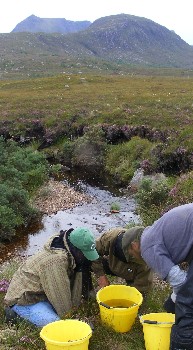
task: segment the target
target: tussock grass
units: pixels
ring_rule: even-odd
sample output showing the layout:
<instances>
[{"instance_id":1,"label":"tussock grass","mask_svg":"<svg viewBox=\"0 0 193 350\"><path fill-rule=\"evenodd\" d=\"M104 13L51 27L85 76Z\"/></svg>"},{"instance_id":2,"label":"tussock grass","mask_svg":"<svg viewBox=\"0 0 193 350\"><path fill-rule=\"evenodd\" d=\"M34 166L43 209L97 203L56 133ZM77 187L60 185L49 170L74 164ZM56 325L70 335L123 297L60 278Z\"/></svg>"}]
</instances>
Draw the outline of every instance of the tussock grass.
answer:
<instances>
[{"instance_id":1,"label":"tussock grass","mask_svg":"<svg viewBox=\"0 0 193 350\"><path fill-rule=\"evenodd\" d=\"M59 76L48 78L34 79L19 81L0 81L1 97L0 120L13 120L16 118L23 118L27 119L38 118L42 119L50 125L50 117L61 122L69 119L73 114L78 114L77 123L85 122L97 124L99 122L106 122L106 118L109 118L108 122L120 124L131 124L136 125L147 124L154 127L173 127L175 128L187 124L191 124L193 107L192 103L193 83L192 85L193 78L176 77L134 76L111 76L75 75L64 74L63 76ZM21 126L18 119L18 127ZM179 126L175 124L179 122Z\"/></svg>"}]
</instances>

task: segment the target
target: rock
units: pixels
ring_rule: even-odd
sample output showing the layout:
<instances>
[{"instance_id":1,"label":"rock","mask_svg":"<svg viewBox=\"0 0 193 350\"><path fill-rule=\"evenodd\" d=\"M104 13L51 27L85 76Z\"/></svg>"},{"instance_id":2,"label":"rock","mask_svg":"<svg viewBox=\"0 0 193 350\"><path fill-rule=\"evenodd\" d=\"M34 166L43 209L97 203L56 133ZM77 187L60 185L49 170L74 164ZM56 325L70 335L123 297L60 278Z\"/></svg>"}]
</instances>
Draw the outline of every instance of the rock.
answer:
<instances>
[{"instance_id":1,"label":"rock","mask_svg":"<svg viewBox=\"0 0 193 350\"><path fill-rule=\"evenodd\" d=\"M136 192L139 188L141 184L142 180L146 179L150 179L154 185L155 184L158 182L165 181L166 181L166 176L162 173L158 173L150 175L144 175L144 173L143 169L140 168L136 170L132 179L130 182L129 186L129 190L133 191L131 192Z\"/></svg>"},{"instance_id":2,"label":"rock","mask_svg":"<svg viewBox=\"0 0 193 350\"><path fill-rule=\"evenodd\" d=\"M129 184L129 189L133 192L137 191L137 190L139 187L144 177L144 173L143 169L140 168L136 170L134 174L132 179Z\"/></svg>"}]
</instances>

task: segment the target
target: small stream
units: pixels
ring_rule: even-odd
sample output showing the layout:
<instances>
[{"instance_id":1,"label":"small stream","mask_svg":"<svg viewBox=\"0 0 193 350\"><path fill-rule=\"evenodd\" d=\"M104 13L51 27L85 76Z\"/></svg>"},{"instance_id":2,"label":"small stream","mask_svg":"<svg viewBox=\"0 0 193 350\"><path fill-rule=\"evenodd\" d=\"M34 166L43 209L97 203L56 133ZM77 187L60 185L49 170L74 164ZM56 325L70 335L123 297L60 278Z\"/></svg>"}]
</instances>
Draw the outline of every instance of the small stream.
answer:
<instances>
[{"instance_id":1,"label":"small stream","mask_svg":"<svg viewBox=\"0 0 193 350\"><path fill-rule=\"evenodd\" d=\"M75 174L66 174L64 182L78 190L87 194L93 198L90 204L83 204L72 209L57 212L56 214L50 215L44 215L41 222L37 226L32 228L30 232L23 236L15 242L10 243L5 249L2 259L4 261L8 260L11 256L29 256L40 250L49 237L63 229L75 228L79 226L85 226L91 230L96 238L101 235L101 233L113 227L124 226L130 222L140 222L140 218L135 213L135 202L133 198L129 198L123 195L119 189L110 182L104 179L102 182L94 178L88 178L87 174L82 174L81 179ZM110 213L111 203L115 203L119 204L120 209L119 213Z\"/></svg>"}]
</instances>

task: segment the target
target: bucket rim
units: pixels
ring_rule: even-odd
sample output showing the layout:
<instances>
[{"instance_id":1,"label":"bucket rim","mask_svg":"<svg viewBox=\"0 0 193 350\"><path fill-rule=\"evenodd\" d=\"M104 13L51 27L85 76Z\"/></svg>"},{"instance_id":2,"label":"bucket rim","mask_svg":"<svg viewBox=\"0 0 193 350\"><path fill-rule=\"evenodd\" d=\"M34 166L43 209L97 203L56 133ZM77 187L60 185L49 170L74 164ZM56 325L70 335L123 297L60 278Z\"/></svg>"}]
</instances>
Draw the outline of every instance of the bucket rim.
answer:
<instances>
[{"instance_id":1,"label":"bucket rim","mask_svg":"<svg viewBox=\"0 0 193 350\"><path fill-rule=\"evenodd\" d=\"M59 341L61 342L54 340L50 339L44 336L43 337L40 331L40 337L46 342L51 344L55 344L56 346L56 344L60 346L73 344L78 344L82 343L87 339L88 339L92 336L92 332L83 338L77 340L69 341Z\"/></svg>"},{"instance_id":2,"label":"bucket rim","mask_svg":"<svg viewBox=\"0 0 193 350\"><path fill-rule=\"evenodd\" d=\"M123 284L112 284L105 286L99 289L100 290L96 293L98 293L102 290L105 289L109 288L108 289L116 287L114 288L117 288L118 287L130 289L134 289L140 293L141 294L137 288L132 286L130 286Z\"/></svg>"},{"instance_id":3,"label":"bucket rim","mask_svg":"<svg viewBox=\"0 0 193 350\"><path fill-rule=\"evenodd\" d=\"M67 320L59 320L48 324L43 327L40 332L40 336L45 342L49 342L51 344L56 344L60 346L68 344L67 345L71 344L69 343L74 343L78 344L82 343L87 339L91 338L92 334L93 333L91 328L89 324L83 321L70 319L65 319ZM90 328L90 332L86 336L76 340L70 341L61 341L53 340L49 338L44 334L43 334L46 328L48 328L49 325L58 323L62 323L66 321L72 322L70 321L76 321L80 323L80 322L86 325ZM61 344L58 344L59 343Z\"/></svg>"},{"instance_id":4,"label":"bucket rim","mask_svg":"<svg viewBox=\"0 0 193 350\"><path fill-rule=\"evenodd\" d=\"M175 319L174 321L168 321L164 322L155 320L148 320L148 318L144 320L143 321L143 317L147 317L151 315L155 315L155 319L157 314L161 315L166 314L167 314L168 317L170 315L175 316L175 314L171 313L162 312L160 313L152 313L141 315L139 315L139 319L141 324L150 325L173 325L175 323Z\"/></svg>"},{"instance_id":5,"label":"bucket rim","mask_svg":"<svg viewBox=\"0 0 193 350\"><path fill-rule=\"evenodd\" d=\"M101 301L103 304L103 302L100 297L100 294L106 289L110 289L119 287L126 289L126 288L135 291L138 295L140 300L134 305L128 308L130 309L138 307L143 303L143 296L141 292L136 288L134 287L121 284L112 284L101 288L100 288L96 295L96 299L98 304L101 305ZM111 307L108 309L115 309L115 307ZM124 300L126 299L124 298L119 298ZM121 308L124 309L129 309L127 308ZM101 306L105 307L104 305Z\"/></svg>"}]
</instances>

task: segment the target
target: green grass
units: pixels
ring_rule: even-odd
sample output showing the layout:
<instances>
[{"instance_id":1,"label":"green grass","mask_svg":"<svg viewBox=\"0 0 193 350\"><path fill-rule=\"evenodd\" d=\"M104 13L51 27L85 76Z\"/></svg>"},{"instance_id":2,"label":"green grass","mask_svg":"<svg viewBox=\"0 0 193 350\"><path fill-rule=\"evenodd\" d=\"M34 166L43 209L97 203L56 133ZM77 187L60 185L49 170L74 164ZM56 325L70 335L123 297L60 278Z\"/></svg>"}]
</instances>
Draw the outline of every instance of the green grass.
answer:
<instances>
[{"instance_id":1,"label":"green grass","mask_svg":"<svg viewBox=\"0 0 193 350\"><path fill-rule=\"evenodd\" d=\"M125 333L120 333L116 332L108 326L101 323L99 308L98 303L94 300L90 302L86 302L79 308L67 316L68 319L78 319L87 322L91 322L94 326L94 331L90 341L89 350L95 350L103 348L105 350L115 349L124 350L145 350L143 331L142 326L139 320L139 314L137 317L134 324L129 332ZM1 340L0 347L2 342L4 349L12 349L16 350L27 349L45 349L44 342L40 339L39 334L40 330L24 322L20 324L18 329L14 326L7 326L3 319L2 309L1 311L0 328L0 332L7 332L5 339ZM167 294L166 290L160 290L160 287L154 287L152 292L143 303L139 311L140 315L153 312L163 312L162 304L165 296ZM1 293L0 298L3 299L3 293Z\"/></svg>"},{"instance_id":2,"label":"green grass","mask_svg":"<svg viewBox=\"0 0 193 350\"><path fill-rule=\"evenodd\" d=\"M78 319L83 321L92 323L95 328L89 343L89 350L102 350L100 349L109 350L111 349L116 350L145 350L143 331L142 325L139 320L139 315L154 312L163 312L163 303L170 290L167 284L159 282L155 278L154 286L152 290L144 300L139 310L139 313L130 331L126 333L120 333L116 332L111 328L101 322L100 315L99 306L95 299L82 303L80 307L72 310L66 315L66 318L71 319ZM45 342L39 337L40 330L32 325L30 325L26 322L21 323L18 327L14 326L8 326L4 320L3 305L2 303L5 293L0 292L0 350L22 350L27 349L34 350L38 349L41 350L45 350ZM10 279L13 273L21 262L19 260L15 262L6 263L1 269L0 276L0 281L3 279ZM116 278L113 278L111 283L117 283Z\"/></svg>"},{"instance_id":3,"label":"green grass","mask_svg":"<svg viewBox=\"0 0 193 350\"><path fill-rule=\"evenodd\" d=\"M14 122L8 126L11 133L15 135L24 132L31 122L38 119L42 122L45 127L51 129L55 127L61 128L70 123L71 128L76 128L81 125L95 125L103 123L122 125L136 126L145 125L151 128L169 131L174 137L176 143L193 150L192 131L193 133L193 105L192 101L193 89L193 78L143 76L139 77L133 76L103 76L81 75L65 75L49 78L33 79L21 81L0 81L1 98L0 113L0 125L2 122L2 128L8 123Z\"/></svg>"},{"instance_id":4,"label":"green grass","mask_svg":"<svg viewBox=\"0 0 193 350\"><path fill-rule=\"evenodd\" d=\"M185 128L192 125L192 118L193 106L192 102L193 86L193 78L149 77L110 76L74 75L63 74L65 75L51 78L45 78L20 81L0 81L1 97L0 116L0 120L17 120L18 128L22 126L22 120L40 119L50 126L53 119L53 124L57 122L61 123L71 119L75 114L77 124L86 123L90 123L94 124L107 122L110 123L136 125L146 124L152 127L161 128Z\"/></svg>"}]
</instances>

